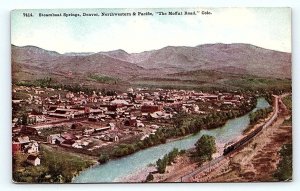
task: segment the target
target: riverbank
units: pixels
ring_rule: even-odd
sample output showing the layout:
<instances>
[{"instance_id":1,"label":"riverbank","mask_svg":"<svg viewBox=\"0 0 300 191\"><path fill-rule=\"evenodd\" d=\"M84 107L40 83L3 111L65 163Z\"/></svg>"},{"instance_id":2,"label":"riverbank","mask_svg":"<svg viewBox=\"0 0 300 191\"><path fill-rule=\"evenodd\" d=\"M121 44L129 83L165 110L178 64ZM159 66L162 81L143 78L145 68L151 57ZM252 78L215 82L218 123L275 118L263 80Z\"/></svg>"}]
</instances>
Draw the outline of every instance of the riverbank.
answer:
<instances>
[{"instance_id":1,"label":"riverbank","mask_svg":"<svg viewBox=\"0 0 300 191\"><path fill-rule=\"evenodd\" d=\"M249 124L249 126L243 131L243 135L247 135L251 133L252 131L261 126L264 124L265 124L265 122L270 120L274 114L275 111L273 111L269 113L266 118L260 119L254 124Z\"/></svg>"},{"instance_id":2,"label":"riverbank","mask_svg":"<svg viewBox=\"0 0 300 191\"><path fill-rule=\"evenodd\" d=\"M152 173L154 178L151 182L172 182L176 181L182 177L182 176L191 172L196 168L198 167L198 163L197 161L193 161L189 155L191 155L193 151L194 153L194 148L191 148L186 151L186 154L180 156L176 158L175 162L171 165L166 167L166 171L164 174L160 174L156 172L158 170L153 166L148 166L138 171L120 179L120 182L143 182L147 179L146 178L150 172ZM222 143L216 143L216 147L217 149L216 153L214 153L212 157L216 158L223 155L224 147L225 149L226 144ZM240 135L234 138L231 142L234 142L240 139L250 133L252 132L250 131L248 132ZM263 125L265 121L269 119L270 118L272 114L265 119L259 121L261 122L257 124L252 128L256 128Z\"/></svg>"},{"instance_id":3,"label":"riverbank","mask_svg":"<svg viewBox=\"0 0 300 191\"><path fill-rule=\"evenodd\" d=\"M145 182L146 179L149 173L152 173L154 178L151 182L173 182L179 179L183 175L181 174L186 174L190 172L194 169L198 167L198 166L197 162L193 161L189 156L193 151L194 153L194 148L189 148L191 149L186 150L186 153L182 155L179 155L172 164L166 167L166 172L160 175L157 171L156 166L148 166L140 170L120 179L120 182ZM213 154L213 158L219 157L223 154L223 150L224 144L218 144L216 145L217 149L217 152Z\"/></svg>"},{"instance_id":4,"label":"riverbank","mask_svg":"<svg viewBox=\"0 0 300 191\"><path fill-rule=\"evenodd\" d=\"M180 150L186 150L192 148L197 140L204 134L208 134L213 136L217 139L220 144L218 146L219 154L223 150L224 144L229 142L237 137L242 135L244 128L248 126L249 122L248 112L246 115L236 118L227 121L222 127L208 130L202 130L196 134L194 134L174 139L172 141L168 141L164 144L157 145L141 150L138 152L113 160L111 160L103 165L99 165L95 167L82 172L74 179L73 183L106 182L139 182L144 181L148 173L142 173L150 171L146 168L150 163L154 164L156 160L163 157L166 153L170 152L173 148L177 148ZM264 108L269 106L265 99L260 98L257 103L256 108Z\"/></svg>"}]
</instances>

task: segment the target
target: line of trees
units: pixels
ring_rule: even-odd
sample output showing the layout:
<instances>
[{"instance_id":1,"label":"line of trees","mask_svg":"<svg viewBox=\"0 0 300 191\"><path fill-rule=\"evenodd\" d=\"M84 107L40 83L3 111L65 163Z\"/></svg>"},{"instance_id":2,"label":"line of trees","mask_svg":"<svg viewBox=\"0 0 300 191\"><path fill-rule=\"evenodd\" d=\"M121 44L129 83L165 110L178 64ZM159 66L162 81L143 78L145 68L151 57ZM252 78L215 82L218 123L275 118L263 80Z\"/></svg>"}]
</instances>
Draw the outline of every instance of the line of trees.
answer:
<instances>
[{"instance_id":1,"label":"line of trees","mask_svg":"<svg viewBox=\"0 0 300 191\"><path fill-rule=\"evenodd\" d=\"M173 161L174 163L175 161L175 159L179 154L184 152L185 151L180 151L176 148L175 147L172 151L165 155L164 156L162 159L158 159L156 162L157 167L157 171L162 174L162 173L166 173L165 172L167 165L171 165Z\"/></svg>"},{"instance_id":2,"label":"line of trees","mask_svg":"<svg viewBox=\"0 0 300 191\"><path fill-rule=\"evenodd\" d=\"M160 144L162 144L166 143L167 138L167 134L165 132L168 130L165 128L160 128L154 133L156 134L149 134L151 135L143 140L137 141L133 143L129 144L121 144L115 147L110 154L112 158L116 158L128 155L143 149Z\"/></svg>"},{"instance_id":3,"label":"line of trees","mask_svg":"<svg viewBox=\"0 0 300 191\"><path fill-rule=\"evenodd\" d=\"M196 152L194 153L197 158L198 158L200 163L204 162L208 160L212 160L212 155L217 151L216 146L215 137L208 135L202 135L200 139L195 143ZM180 154L184 153L185 152L184 150L179 152L180 151L176 148L175 147L172 151L165 155L164 156L161 160L161 158L156 161L156 166L158 173L165 173L166 168L167 166L172 164L172 162L175 162L176 157ZM151 179L151 177L148 178Z\"/></svg>"},{"instance_id":4,"label":"line of trees","mask_svg":"<svg viewBox=\"0 0 300 191\"><path fill-rule=\"evenodd\" d=\"M36 118L29 118L29 115L26 113L24 113L19 117L18 118L17 124L20 125L24 125L35 124L37 123Z\"/></svg>"},{"instance_id":5,"label":"line of trees","mask_svg":"<svg viewBox=\"0 0 300 191\"><path fill-rule=\"evenodd\" d=\"M243 104L239 110L222 111L209 114L205 116L195 115L190 115L183 113L177 114L179 115L174 116L174 129L170 129L168 133L166 134L170 134L170 137L177 137L184 136L190 134L196 133L203 129L211 129L219 127L224 125L227 121L227 120L242 116L254 109L256 104L256 99L252 99L250 103L248 104Z\"/></svg>"},{"instance_id":6,"label":"line of trees","mask_svg":"<svg viewBox=\"0 0 300 191\"><path fill-rule=\"evenodd\" d=\"M272 112L272 107L267 107L269 108L260 109L256 111L249 114L250 122L251 125L255 124L258 120L265 118Z\"/></svg>"},{"instance_id":7,"label":"line of trees","mask_svg":"<svg viewBox=\"0 0 300 191\"><path fill-rule=\"evenodd\" d=\"M90 88L86 86L82 86L78 84L67 85L65 84L56 83L49 77L45 77L45 78L34 80L36 81L21 81L16 83L16 85L21 86L34 87L38 86L44 88L63 89L68 90L72 92L81 92L79 91L85 92L85 93L90 95L93 94L94 90L96 92L101 92L102 95L113 96L113 95L117 95L115 90L109 90L104 88L100 89L96 89Z\"/></svg>"}]
</instances>

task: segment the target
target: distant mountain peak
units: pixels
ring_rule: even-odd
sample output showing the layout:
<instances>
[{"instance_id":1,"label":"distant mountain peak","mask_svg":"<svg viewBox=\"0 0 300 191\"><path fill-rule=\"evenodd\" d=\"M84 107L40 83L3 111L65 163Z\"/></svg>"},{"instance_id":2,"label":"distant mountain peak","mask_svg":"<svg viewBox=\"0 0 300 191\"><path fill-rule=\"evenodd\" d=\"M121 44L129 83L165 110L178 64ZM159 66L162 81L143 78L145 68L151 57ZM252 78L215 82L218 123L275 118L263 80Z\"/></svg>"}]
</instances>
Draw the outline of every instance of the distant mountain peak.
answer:
<instances>
[{"instance_id":1,"label":"distant mountain peak","mask_svg":"<svg viewBox=\"0 0 300 191\"><path fill-rule=\"evenodd\" d=\"M52 51L48 50L35 46L31 45L21 46L12 45L12 49L20 49L28 51L33 53L48 54L57 55L61 55L61 54L55 51Z\"/></svg>"}]
</instances>

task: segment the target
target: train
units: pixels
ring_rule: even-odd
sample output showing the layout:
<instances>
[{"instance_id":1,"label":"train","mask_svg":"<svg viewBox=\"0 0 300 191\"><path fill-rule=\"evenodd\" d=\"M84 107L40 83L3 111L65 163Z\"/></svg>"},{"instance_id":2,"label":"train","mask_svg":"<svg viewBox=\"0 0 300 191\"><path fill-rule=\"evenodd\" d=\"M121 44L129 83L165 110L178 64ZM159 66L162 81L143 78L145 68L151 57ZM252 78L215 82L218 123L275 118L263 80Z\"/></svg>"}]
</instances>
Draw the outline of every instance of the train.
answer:
<instances>
[{"instance_id":1,"label":"train","mask_svg":"<svg viewBox=\"0 0 300 191\"><path fill-rule=\"evenodd\" d=\"M273 121L277 118L278 114L278 99L276 96L275 101L275 112L274 114L269 121L265 124L257 128L252 132L235 143L234 143L227 147L223 150L223 156L225 156L231 152L235 150L246 143L255 136L261 131L262 131L262 129L266 128L273 123Z\"/></svg>"},{"instance_id":2,"label":"train","mask_svg":"<svg viewBox=\"0 0 300 191\"><path fill-rule=\"evenodd\" d=\"M231 152L235 150L246 143L255 136L261 131L262 131L263 127L264 126L261 126L257 128L248 135L244 137L238 141L227 147L223 150L223 156L225 156Z\"/></svg>"}]
</instances>

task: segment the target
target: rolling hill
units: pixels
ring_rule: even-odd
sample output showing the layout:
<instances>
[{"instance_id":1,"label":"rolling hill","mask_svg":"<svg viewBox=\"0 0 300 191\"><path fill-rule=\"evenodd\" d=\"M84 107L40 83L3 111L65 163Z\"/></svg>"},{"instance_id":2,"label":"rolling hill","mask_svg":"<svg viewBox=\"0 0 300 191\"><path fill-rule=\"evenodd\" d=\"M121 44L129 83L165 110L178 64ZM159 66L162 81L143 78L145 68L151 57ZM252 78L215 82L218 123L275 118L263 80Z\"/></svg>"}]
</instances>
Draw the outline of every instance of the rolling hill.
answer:
<instances>
[{"instance_id":1,"label":"rolling hill","mask_svg":"<svg viewBox=\"0 0 300 191\"><path fill-rule=\"evenodd\" d=\"M116 50L107 52L89 53L72 53L60 54L54 51L49 51L33 46L28 46L20 47L12 45L12 61L13 81L38 79L44 76L54 76L65 82L76 80L82 83L92 80L88 77L91 75L107 76L120 79L124 82L135 83L141 79L158 79L162 78L167 79L180 79L188 71L191 76L194 71L213 71L224 77L229 76L226 74L235 74L241 76L249 75L266 78L291 79L291 54L262 48L248 44L222 44L205 44L194 47L172 46L165 47L161 49L130 54L123 50ZM197 78L198 73L192 80Z\"/></svg>"}]
</instances>

